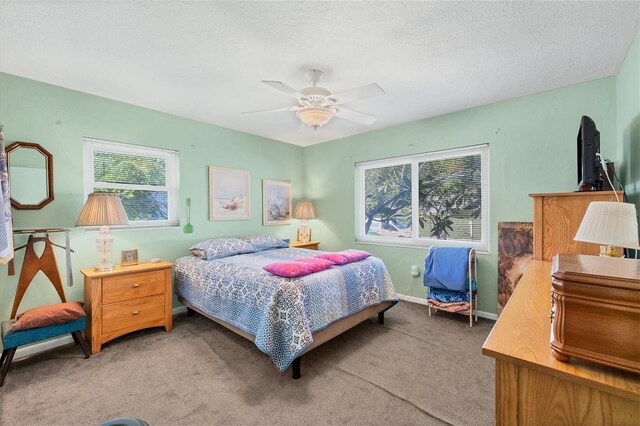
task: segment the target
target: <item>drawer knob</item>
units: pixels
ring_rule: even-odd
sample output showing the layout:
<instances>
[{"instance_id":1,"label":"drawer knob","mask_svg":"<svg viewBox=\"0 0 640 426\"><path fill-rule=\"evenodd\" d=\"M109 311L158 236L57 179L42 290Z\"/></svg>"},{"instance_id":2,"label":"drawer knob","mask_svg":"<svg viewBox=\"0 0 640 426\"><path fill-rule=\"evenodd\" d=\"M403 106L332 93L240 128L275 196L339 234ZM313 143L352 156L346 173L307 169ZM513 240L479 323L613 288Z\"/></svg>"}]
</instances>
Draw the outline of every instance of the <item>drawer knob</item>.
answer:
<instances>
[{"instance_id":1,"label":"drawer knob","mask_svg":"<svg viewBox=\"0 0 640 426\"><path fill-rule=\"evenodd\" d=\"M141 311L137 310L133 312L132 315L136 315L140 313L140 312Z\"/></svg>"},{"instance_id":2,"label":"drawer knob","mask_svg":"<svg viewBox=\"0 0 640 426\"><path fill-rule=\"evenodd\" d=\"M132 285L133 288L137 288L141 286L140 285L139 283L136 283Z\"/></svg>"}]
</instances>

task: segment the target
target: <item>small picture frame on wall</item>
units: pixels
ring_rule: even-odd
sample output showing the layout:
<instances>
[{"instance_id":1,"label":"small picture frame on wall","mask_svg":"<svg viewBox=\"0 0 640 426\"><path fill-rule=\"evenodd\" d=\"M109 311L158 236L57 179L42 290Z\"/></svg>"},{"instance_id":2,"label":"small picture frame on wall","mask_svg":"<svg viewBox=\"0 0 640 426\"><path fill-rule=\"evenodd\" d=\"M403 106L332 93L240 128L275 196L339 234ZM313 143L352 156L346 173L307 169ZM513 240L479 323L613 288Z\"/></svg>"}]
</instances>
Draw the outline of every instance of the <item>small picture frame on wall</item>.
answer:
<instances>
[{"instance_id":1,"label":"small picture frame on wall","mask_svg":"<svg viewBox=\"0 0 640 426\"><path fill-rule=\"evenodd\" d=\"M287 225L291 223L291 211L292 207L291 188L291 184L289 181L269 180L263 180L263 225L267 226L272 225Z\"/></svg>"},{"instance_id":2,"label":"small picture frame on wall","mask_svg":"<svg viewBox=\"0 0 640 426\"><path fill-rule=\"evenodd\" d=\"M138 260L138 249L129 249L127 250L122 250L121 253L121 266L127 266L136 265L139 263Z\"/></svg>"}]
</instances>

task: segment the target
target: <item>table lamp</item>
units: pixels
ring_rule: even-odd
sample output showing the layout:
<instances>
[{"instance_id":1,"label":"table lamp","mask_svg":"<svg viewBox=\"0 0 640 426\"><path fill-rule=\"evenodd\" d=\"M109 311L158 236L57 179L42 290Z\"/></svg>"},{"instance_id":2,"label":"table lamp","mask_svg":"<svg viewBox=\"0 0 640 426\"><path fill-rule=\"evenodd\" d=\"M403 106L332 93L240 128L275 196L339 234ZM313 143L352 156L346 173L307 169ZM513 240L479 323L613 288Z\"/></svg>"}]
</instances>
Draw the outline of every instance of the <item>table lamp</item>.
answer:
<instances>
[{"instance_id":1,"label":"table lamp","mask_svg":"<svg viewBox=\"0 0 640 426\"><path fill-rule=\"evenodd\" d=\"M99 264L94 267L99 271L107 271L112 270L113 265L108 262L108 257L111 252L113 245L113 238L109 231L109 226L118 225L129 225L128 218L118 195L114 193L106 193L98 192L89 194L89 195L77 221L76 226L83 227L100 226L100 233L96 240L96 246L101 260Z\"/></svg>"},{"instance_id":2,"label":"table lamp","mask_svg":"<svg viewBox=\"0 0 640 426\"><path fill-rule=\"evenodd\" d=\"M639 248L638 225L636 214L636 208L634 204L621 202L601 202L597 201L589 204L574 240L604 245L607 247L601 249L601 256L624 257L622 248Z\"/></svg>"},{"instance_id":3,"label":"table lamp","mask_svg":"<svg viewBox=\"0 0 640 426\"><path fill-rule=\"evenodd\" d=\"M311 237L311 229L307 225L307 220L316 218L314 207L311 201L303 200L299 201L294 212L294 218L301 219L301 225L297 231L297 240L306 243L310 241Z\"/></svg>"}]
</instances>

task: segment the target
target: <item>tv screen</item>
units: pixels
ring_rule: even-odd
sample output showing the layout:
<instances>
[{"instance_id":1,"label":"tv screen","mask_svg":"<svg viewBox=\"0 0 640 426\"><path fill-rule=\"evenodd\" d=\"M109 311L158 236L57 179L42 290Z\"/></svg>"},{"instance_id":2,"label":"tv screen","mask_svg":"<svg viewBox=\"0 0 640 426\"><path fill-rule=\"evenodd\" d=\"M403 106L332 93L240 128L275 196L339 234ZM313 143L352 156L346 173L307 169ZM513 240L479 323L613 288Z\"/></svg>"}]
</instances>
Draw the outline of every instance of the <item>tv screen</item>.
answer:
<instances>
[{"instance_id":1,"label":"tv screen","mask_svg":"<svg viewBox=\"0 0 640 426\"><path fill-rule=\"evenodd\" d=\"M578 191L602 190L602 181L600 177L599 159L597 155L600 151L600 133L597 129L593 120L587 116L582 116L579 130L577 138L577 155L578 177Z\"/></svg>"}]
</instances>

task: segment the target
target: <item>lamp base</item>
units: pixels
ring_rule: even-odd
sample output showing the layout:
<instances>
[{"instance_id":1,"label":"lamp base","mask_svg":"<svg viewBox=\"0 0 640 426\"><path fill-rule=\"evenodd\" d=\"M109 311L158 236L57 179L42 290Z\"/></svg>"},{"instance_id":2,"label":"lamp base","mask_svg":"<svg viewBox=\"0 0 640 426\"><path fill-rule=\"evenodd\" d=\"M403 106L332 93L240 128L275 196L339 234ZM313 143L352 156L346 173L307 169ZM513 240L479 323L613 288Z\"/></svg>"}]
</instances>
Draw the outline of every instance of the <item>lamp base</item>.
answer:
<instances>
[{"instance_id":1,"label":"lamp base","mask_svg":"<svg viewBox=\"0 0 640 426\"><path fill-rule=\"evenodd\" d=\"M100 263L94 267L94 270L103 272L108 271L112 271L114 266L113 264L107 263Z\"/></svg>"},{"instance_id":2,"label":"lamp base","mask_svg":"<svg viewBox=\"0 0 640 426\"><path fill-rule=\"evenodd\" d=\"M607 245L608 246L600 246L600 256L612 257L623 258L624 256L624 249L621 247L619 247Z\"/></svg>"},{"instance_id":3,"label":"lamp base","mask_svg":"<svg viewBox=\"0 0 640 426\"><path fill-rule=\"evenodd\" d=\"M111 252L113 245L113 238L109 231L109 226L100 226L100 232L97 237L96 242L96 247L98 252L100 256L100 262L95 267L95 271L110 271L113 269L113 265L108 261L108 257Z\"/></svg>"}]
</instances>

